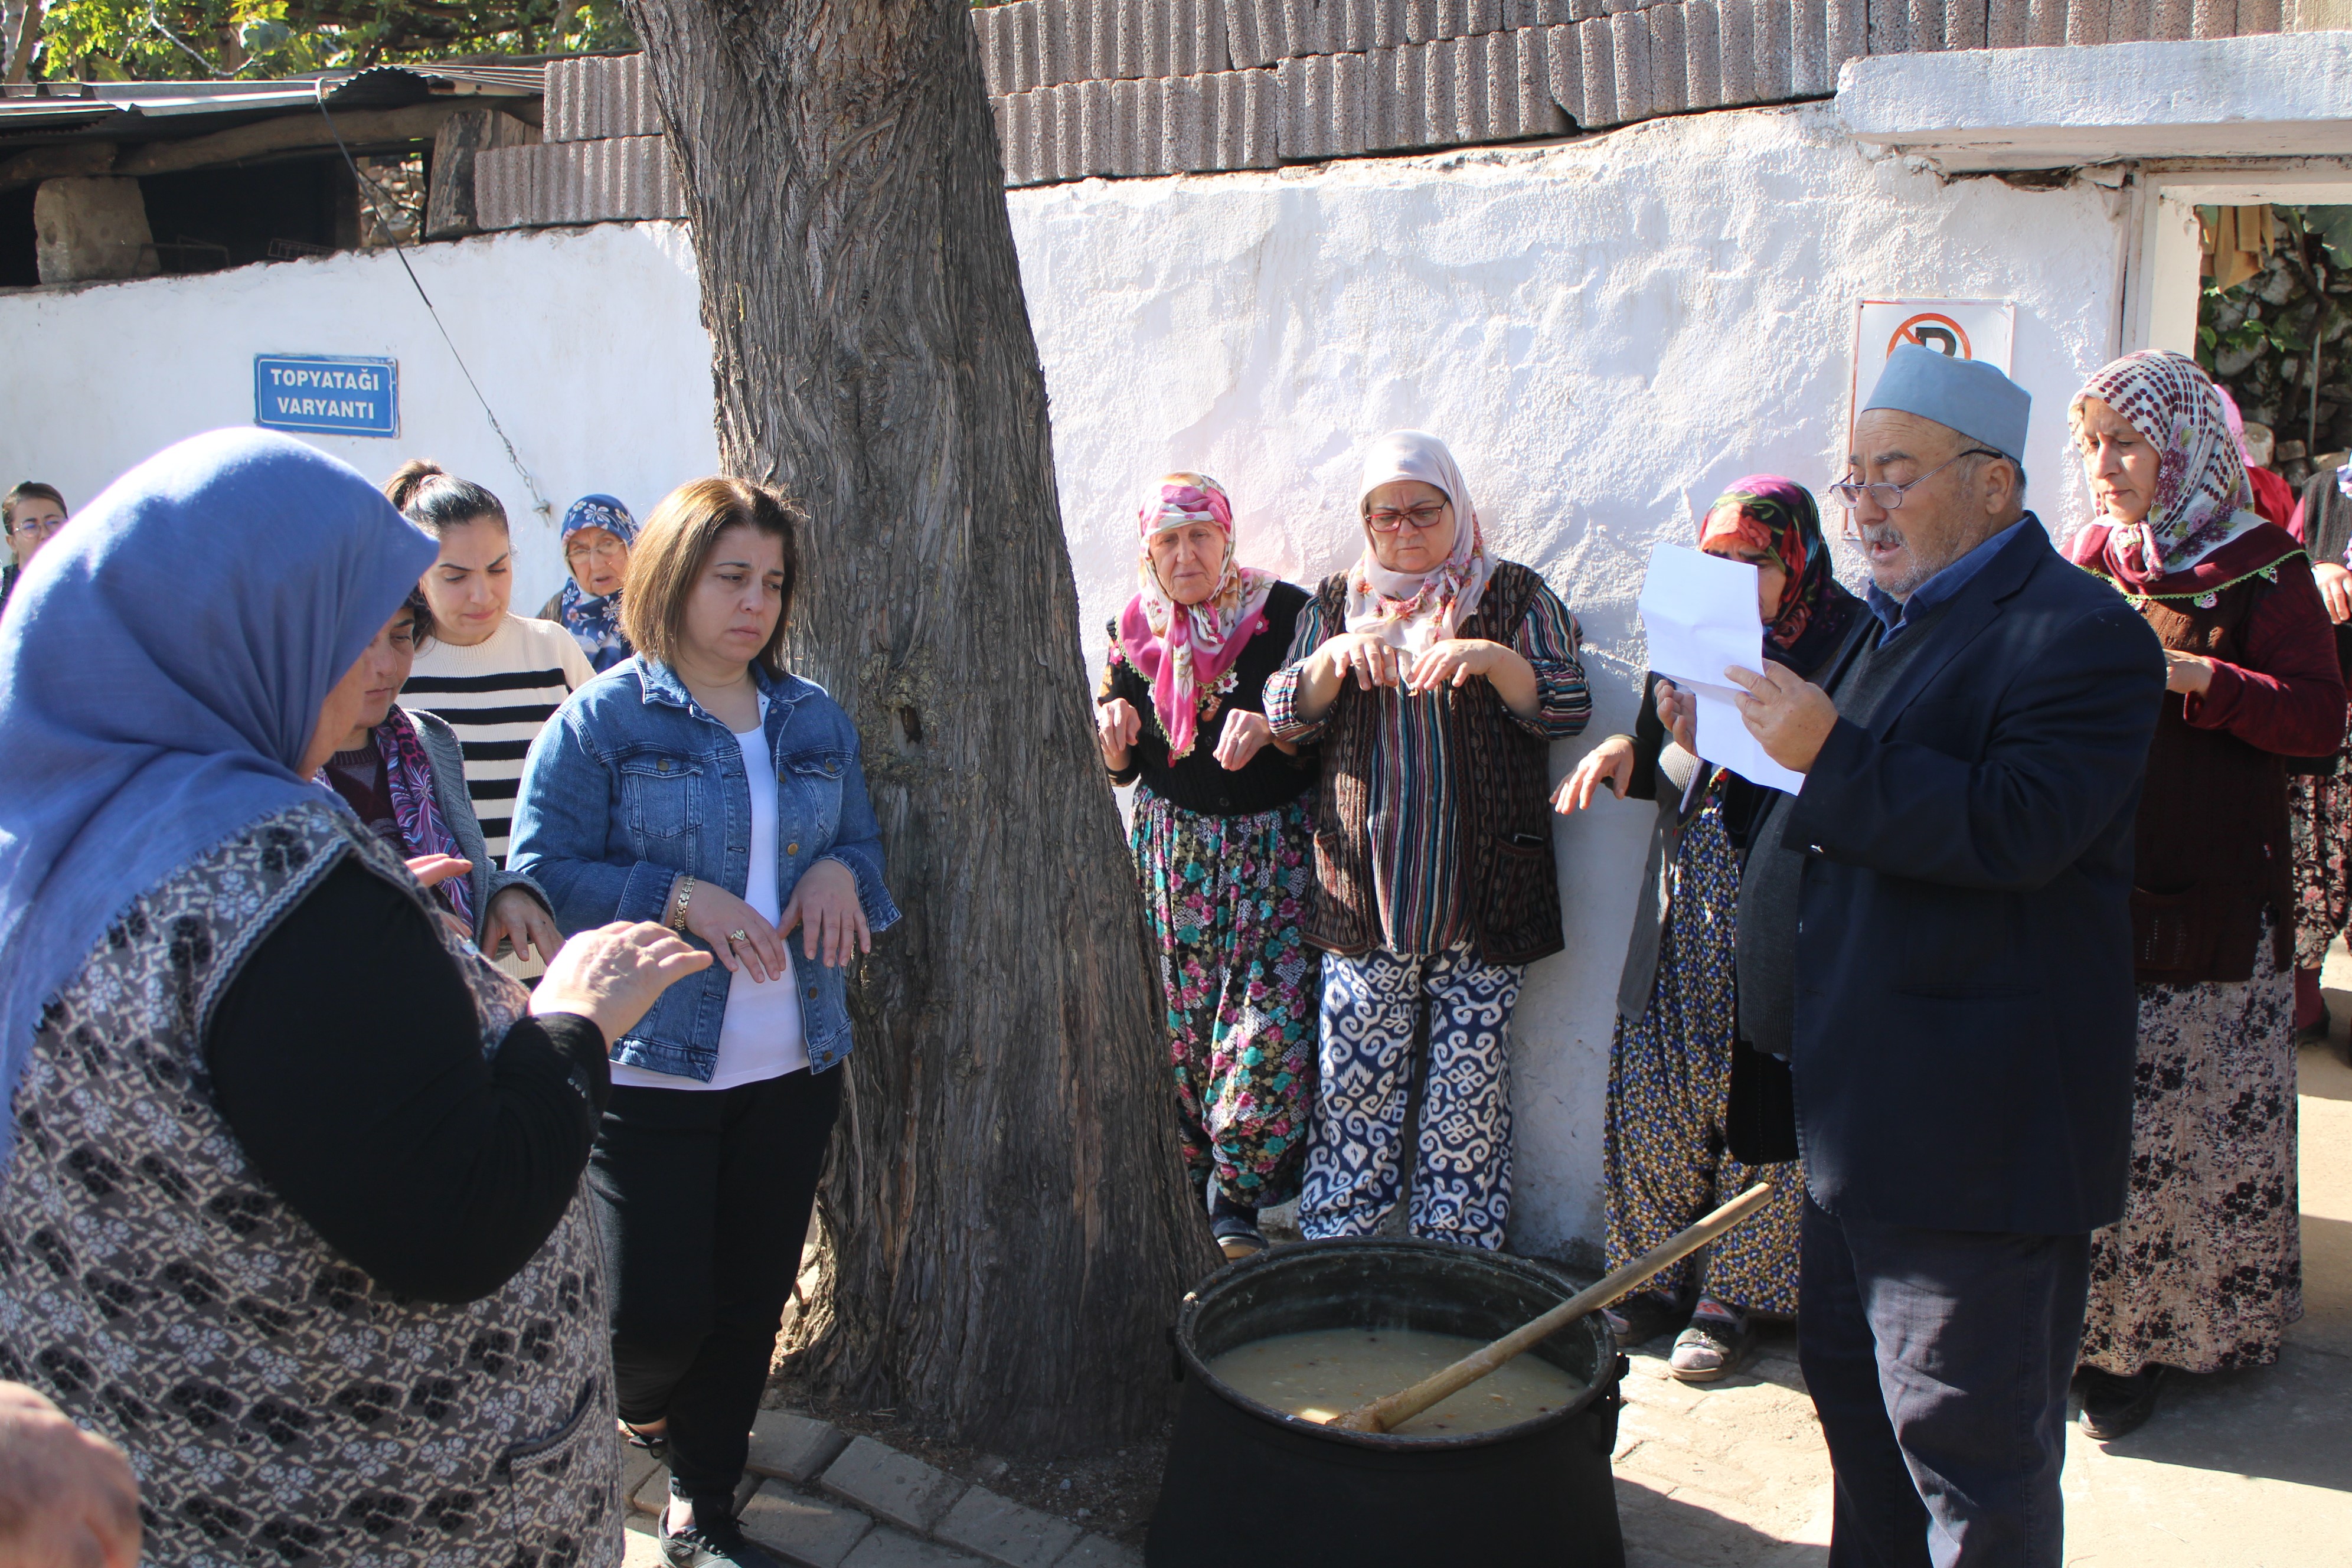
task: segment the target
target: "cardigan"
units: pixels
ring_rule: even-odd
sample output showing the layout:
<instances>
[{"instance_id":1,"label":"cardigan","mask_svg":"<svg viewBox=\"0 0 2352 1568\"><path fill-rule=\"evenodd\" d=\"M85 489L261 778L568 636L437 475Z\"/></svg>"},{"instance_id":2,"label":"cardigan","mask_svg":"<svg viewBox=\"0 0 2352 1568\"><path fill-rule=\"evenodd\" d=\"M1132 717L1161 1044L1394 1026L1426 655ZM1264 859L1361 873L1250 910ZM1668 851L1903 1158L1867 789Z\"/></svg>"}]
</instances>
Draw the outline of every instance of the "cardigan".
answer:
<instances>
[{"instance_id":1,"label":"cardigan","mask_svg":"<svg viewBox=\"0 0 2352 1568\"><path fill-rule=\"evenodd\" d=\"M1264 689L1268 677L1285 662L1298 615L1309 598L1301 588L1281 582L1271 588L1263 609L1265 626L1241 650L1222 679L1198 693L1200 715L1194 745L1187 756L1171 763L1167 739L1151 700L1150 684L1125 656L1116 617L1108 624L1109 653L1096 702L1125 698L1141 716L1141 729L1126 768L1110 772L1115 784L1137 782L1181 809L1205 816L1230 816L1279 810L1306 793L1316 782L1316 757L1308 750L1293 756L1273 746L1263 747L1240 771L1227 771L1213 756L1227 710L1264 711Z\"/></svg>"},{"instance_id":2,"label":"cardigan","mask_svg":"<svg viewBox=\"0 0 2352 1568\"><path fill-rule=\"evenodd\" d=\"M1511 712L1486 679L1415 696L1390 687L1365 692L1346 682L1325 715L1308 721L1296 711L1303 661L1344 626L1347 574L1331 575L1299 616L1287 664L1266 682L1266 710L1276 734L1295 742L1323 741L1323 764L1316 816L1317 896L1305 935L1325 952L1357 955L1375 947L1401 954L1434 954L1467 938L1488 963L1524 964L1563 949L1548 786L1549 742L1580 733L1591 710L1574 618L1538 573L1516 563L1497 562L1475 612L1456 635L1507 643L1530 662L1537 678L1537 710L1530 718Z\"/></svg>"}]
</instances>

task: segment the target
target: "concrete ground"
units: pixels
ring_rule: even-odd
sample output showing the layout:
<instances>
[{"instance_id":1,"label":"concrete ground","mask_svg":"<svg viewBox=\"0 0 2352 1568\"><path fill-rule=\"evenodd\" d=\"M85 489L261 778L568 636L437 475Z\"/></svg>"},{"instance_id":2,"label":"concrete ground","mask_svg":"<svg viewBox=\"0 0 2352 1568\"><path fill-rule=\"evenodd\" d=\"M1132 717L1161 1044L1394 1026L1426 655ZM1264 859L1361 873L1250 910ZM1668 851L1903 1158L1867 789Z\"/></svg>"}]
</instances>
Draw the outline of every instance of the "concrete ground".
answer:
<instances>
[{"instance_id":1,"label":"concrete ground","mask_svg":"<svg viewBox=\"0 0 2352 1568\"><path fill-rule=\"evenodd\" d=\"M2065 1476L2068 1563L2110 1568L2299 1568L2352 1561L2352 1071L2332 1051L2311 1046L2300 1053L2299 1089L2305 1318L2290 1332L2278 1364L2255 1371L2174 1379L2150 1424L2113 1445L2095 1444L2070 1425ZM1635 1357L1615 1464L1631 1568L1792 1568L1825 1563L1832 1510L1828 1460L1794 1358L1793 1336L1780 1331L1747 1374L1706 1389L1677 1384L1666 1375L1660 1341ZM2339 947L2326 972L2338 1050L2352 1016L2352 963Z\"/></svg>"}]
</instances>

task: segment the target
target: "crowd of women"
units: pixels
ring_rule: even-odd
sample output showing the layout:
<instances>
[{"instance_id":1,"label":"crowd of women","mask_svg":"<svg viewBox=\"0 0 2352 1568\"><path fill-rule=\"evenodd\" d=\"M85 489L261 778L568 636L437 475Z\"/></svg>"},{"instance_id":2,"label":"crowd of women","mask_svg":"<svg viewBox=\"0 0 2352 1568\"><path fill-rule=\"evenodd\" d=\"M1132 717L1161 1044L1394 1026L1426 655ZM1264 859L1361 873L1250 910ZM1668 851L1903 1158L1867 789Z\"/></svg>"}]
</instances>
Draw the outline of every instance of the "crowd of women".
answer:
<instances>
[{"instance_id":1,"label":"crowd of women","mask_svg":"<svg viewBox=\"0 0 2352 1568\"><path fill-rule=\"evenodd\" d=\"M131 1453L141 1507L128 1515L104 1445L55 1468L30 1517L116 1553L142 1531L168 1561L432 1561L446 1548L590 1564L615 1560L613 1427L669 1466L660 1547L671 1564L769 1563L734 1519L747 1440L808 1226L850 1047L847 968L896 918L853 722L782 656L808 516L774 489L719 478L681 486L640 523L611 496L584 497L563 519L566 584L533 620L512 614L509 519L490 491L420 461L376 487L291 439L226 431L180 444L131 471L74 523L49 486L22 485L0 505L16 560L0 589L0 732L18 785L0 805L0 1081L13 1097L0 1186L0 1425L53 1431L57 1409ZM1612 796L1654 803L1648 856L1618 993L1602 1139L1610 1262L1642 1254L1760 1175L1779 1189L1761 1215L1612 1312L1627 1344L1675 1330L1675 1375L1719 1379L1750 1353L1757 1318L1794 1312L1801 1204L1786 1062L1750 1043L1735 983L1742 872L1776 795L1706 760L1686 695L1652 676L1633 733L1604 738L1553 788L1549 757L1591 714L1575 616L1538 571L1492 554L1467 477L1442 439L1402 430L1368 444L1354 500L1361 553L1310 592L1246 564L1224 487L1195 471L1152 480L1139 512L1135 595L1110 624L1097 726L1109 780L1134 786L1131 849L1159 957L1173 1114L1210 1230L1228 1258L1263 1248L1262 1211L1294 1200L1307 1238L1366 1235L1399 1215L1418 1237L1499 1247L1512 1204L1509 1023L1528 966L1564 946L1551 823ZM2097 1238L2081 1372L2085 1426L2111 1436L2146 1418L2164 1373L2264 1363L2299 1312L2293 1047L2347 906L2343 626L2352 619L2352 473L2315 481L2289 517L2261 516L2222 396L2187 359L2143 353L2105 367L2069 409L2095 504L2069 552L2137 606L2171 651L2171 679L2138 814L2139 1074L2128 1213ZM1706 508L1696 547L1755 568L1763 657L1806 679L1837 665L1878 623L1838 580L1812 493L1789 478L1752 475ZM35 674L101 658L114 676L101 708Z\"/></svg>"}]
</instances>

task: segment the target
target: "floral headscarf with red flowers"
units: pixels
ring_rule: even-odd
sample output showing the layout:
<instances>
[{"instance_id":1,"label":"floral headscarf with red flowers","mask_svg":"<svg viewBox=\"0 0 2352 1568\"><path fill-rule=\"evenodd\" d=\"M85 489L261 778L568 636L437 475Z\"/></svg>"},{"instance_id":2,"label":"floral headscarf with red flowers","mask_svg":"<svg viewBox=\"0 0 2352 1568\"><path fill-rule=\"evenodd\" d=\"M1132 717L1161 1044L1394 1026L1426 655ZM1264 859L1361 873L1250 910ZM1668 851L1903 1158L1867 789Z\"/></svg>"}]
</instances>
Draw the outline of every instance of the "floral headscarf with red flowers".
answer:
<instances>
[{"instance_id":1,"label":"floral headscarf with red flowers","mask_svg":"<svg viewBox=\"0 0 2352 1568\"><path fill-rule=\"evenodd\" d=\"M2218 552L2269 524L2258 514L2242 456L2216 387L2193 360L2176 352L2149 350L2114 360L2092 376L2068 406L2070 427L2079 448L2084 403L2093 397L2105 402L2162 455L2153 500L2138 524L2115 524L2101 512L2070 546L2069 555L2133 592L2148 592L2163 579L2189 573L2201 581L2163 585L2188 590L2216 585L2200 580L2267 566L2268 562L2214 561ZM2266 545L2256 553L2274 554Z\"/></svg>"},{"instance_id":2,"label":"floral headscarf with red flowers","mask_svg":"<svg viewBox=\"0 0 2352 1568\"><path fill-rule=\"evenodd\" d=\"M1230 500L1216 480L1194 472L1177 472L1154 481L1139 510L1139 592L1123 612L1119 623L1120 644L1127 659L1150 684L1154 709L1172 762L1190 754L1197 735L1201 690L1215 686L1253 637L1265 628L1264 606L1277 575L1236 564ZM1150 547L1156 532L1198 521L1213 522L1226 539L1217 587L1204 602L1188 606L1171 599L1159 581Z\"/></svg>"},{"instance_id":3,"label":"floral headscarf with red flowers","mask_svg":"<svg viewBox=\"0 0 2352 1568\"><path fill-rule=\"evenodd\" d=\"M1738 479L1711 503L1700 527L1700 548L1727 538L1772 555L1787 574L1778 608L1766 631L1765 656L1803 672L1813 668L1842 637L1858 601L1835 582L1814 499L1806 489L1781 476L1759 474Z\"/></svg>"}]
</instances>

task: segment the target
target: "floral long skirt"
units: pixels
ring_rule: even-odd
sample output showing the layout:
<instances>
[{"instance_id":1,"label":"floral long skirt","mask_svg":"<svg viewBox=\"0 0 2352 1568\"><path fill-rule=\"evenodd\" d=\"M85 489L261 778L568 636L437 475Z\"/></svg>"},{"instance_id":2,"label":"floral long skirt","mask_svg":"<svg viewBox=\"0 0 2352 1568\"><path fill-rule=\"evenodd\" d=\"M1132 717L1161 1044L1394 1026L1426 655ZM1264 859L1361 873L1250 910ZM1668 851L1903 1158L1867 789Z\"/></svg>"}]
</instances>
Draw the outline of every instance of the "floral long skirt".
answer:
<instances>
[{"instance_id":1,"label":"floral long skirt","mask_svg":"<svg viewBox=\"0 0 2352 1568\"><path fill-rule=\"evenodd\" d=\"M1669 910L1649 1004L1638 1021L1617 1020L1612 1047L1603 1144L1608 1265L1613 1268L1652 1249L1764 1177L1776 1183L1776 1194L1762 1209L1707 1248L1704 1289L1710 1298L1732 1307L1783 1315L1796 1311L1802 1175L1797 1162L1749 1167L1728 1153L1724 1128L1737 1025L1734 929L1741 868L1723 826L1719 792L1713 792L1682 836L1672 874ZM1697 1259L1686 1258L1645 1288L1686 1298L1696 1278Z\"/></svg>"},{"instance_id":2,"label":"floral long skirt","mask_svg":"<svg viewBox=\"0 0 2352 1568\"><path fill-rule=\"evenodd\" d=\"M2299 970L2320 970L2329 946L2352 917L2352 879L2347 879L2347 851L2352 846L2352 757L2339 753L2337 774L2322 776L2296 774L2288 779L2289 820L2298 900L2295 935L2295 964Z\"/></svg>"},{"instance_id":3,"label":"floral long skirt","mask_svg":"<svg viewBox=\"0 0 2352 1568\"><path fill-rule=\"evenodd\" d=\"M2128 1376L2155 1364L2200 1373L2272 1363L2286 1329L2302 1316L2293 979L2273 963L2270 924L2265 921L2253 975L2249 982L2139 985L2138 1047L2129 1185L2125 1217L2093 1236L2090 1295L2081 1360L2105 1372Z\"/></svg>"},{"instance_id":4,"label":"floral long skirt","mask_svg":"<svg viewBox=\"0 0 2352 1568\"><path fill-rule=\"evenodd\" d=\"M1183 1152L1194 1186L1204 1191L1212 1175L1229 1202L1260 1207L1287 1201L1297 1191L1311 1120L1318 1039L1319 954L1301 934L1314 882L1311 816L1304 799L1274 812L1217 817L1183 810L1139 785L1130 843L1160 956L1160 976Z\"/></svg>"}]
</instances>

